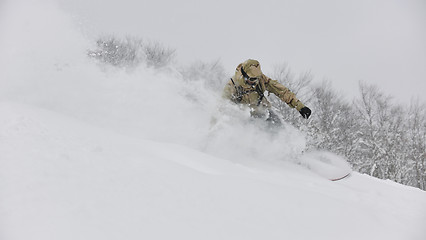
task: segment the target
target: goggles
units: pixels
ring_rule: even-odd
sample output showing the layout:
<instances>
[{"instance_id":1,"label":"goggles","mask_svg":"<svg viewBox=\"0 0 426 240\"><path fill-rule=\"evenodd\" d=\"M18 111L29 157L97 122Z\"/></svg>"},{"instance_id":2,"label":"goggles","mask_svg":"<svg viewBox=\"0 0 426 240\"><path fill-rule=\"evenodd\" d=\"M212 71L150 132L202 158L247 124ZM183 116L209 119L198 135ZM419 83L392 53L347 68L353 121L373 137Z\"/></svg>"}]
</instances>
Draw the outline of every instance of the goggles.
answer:
<instances>
[{"instance_id":1,"label":"goggles","mask_svg":"<svg viewBox=\"0 0 426 240\"><path fill-rule=\"evenodd\" d=\"M255 77L249 77L247 73L242 69L244 68L241 68L241 71L245 81L249 84L252 85L258 84L259 82L259 78Z\"/></svg>"},{"instance_id":2,"label":"goggles","mask_svg":"<svg viewBox=\"0 0 426 240\"><path fill-rule=\"evenodd\" d=\"M257 78L248 78L244 77L245 80L248 84L253 85L257 84L259 83L259 79Z\"/></svg>"}]
</instances>

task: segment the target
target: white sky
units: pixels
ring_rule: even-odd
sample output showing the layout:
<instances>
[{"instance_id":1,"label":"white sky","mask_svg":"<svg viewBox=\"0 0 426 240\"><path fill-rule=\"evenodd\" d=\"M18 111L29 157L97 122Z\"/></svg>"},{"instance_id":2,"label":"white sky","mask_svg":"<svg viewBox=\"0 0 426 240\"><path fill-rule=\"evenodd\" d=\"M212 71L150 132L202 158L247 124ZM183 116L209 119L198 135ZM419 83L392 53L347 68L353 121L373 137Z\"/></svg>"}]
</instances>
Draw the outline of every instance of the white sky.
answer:
<instances>
[{"instance_id":1,"label":"white sky","mask_svg":"<svg viewBox=\"0 0 426 240\"><path fill-rule=\"evenodd\" d=\"M156 40L177 50L179 60L190 63L196 60L211 61L220 59L231 76L237 64L248 58L260 59L264 73L271 72L274 65L287 62L297 74L310 69L318 81L325 78L331 80L335 88L351 97L358 92L358 80L379 85L383 91L395 96L399 101L408 102L416 96L426 103L425 91L426 87L426 0L358 0L354 1L336 0L282 0L242 1L218 0L212 1L190 0L75 0L71 1L59 0L67 9L84 17L85 24L89 24L92 34L110 33L134 35L150 40Z\"/></svg>"}]
</instances>

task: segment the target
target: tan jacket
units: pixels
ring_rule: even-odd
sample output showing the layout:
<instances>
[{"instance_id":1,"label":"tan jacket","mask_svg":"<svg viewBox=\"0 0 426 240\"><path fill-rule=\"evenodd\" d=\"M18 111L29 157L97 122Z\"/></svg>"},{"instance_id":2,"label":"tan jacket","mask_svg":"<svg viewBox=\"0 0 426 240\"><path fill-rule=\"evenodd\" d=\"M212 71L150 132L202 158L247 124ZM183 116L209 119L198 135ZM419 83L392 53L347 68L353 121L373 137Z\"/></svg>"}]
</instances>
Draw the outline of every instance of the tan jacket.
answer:
<instances>
[{"instance_id":1,"label":"tan jacket","mask_svg":"<svg viewBox=\"0 0 426 240\"><path fill-rule=\"evenodd\" d=\"M287 104L292 108L296 108L299 112L304 106L296 97L295 94L276 80L273 80L262 73L259 79L259 83L255 85L250 85L245 81L241 71L242 64L239 64L233 77L226 85L223 92L223 97L232 101L236 103L247 104L251 108L256 111L260 108L270 108L270 104L266 97L267 96L262 97L265 93L267 91L274 94Z\"/></svg>"}]
</instances>

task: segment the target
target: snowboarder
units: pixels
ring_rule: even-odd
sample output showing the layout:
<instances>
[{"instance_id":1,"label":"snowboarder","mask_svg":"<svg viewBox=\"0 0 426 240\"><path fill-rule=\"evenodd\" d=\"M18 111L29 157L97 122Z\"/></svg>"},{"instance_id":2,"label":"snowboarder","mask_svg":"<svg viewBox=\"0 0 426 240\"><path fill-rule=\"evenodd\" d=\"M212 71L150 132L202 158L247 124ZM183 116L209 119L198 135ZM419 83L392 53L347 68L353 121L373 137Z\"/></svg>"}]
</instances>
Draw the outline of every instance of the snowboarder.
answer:
<instances>
[{"instance_id":1,"label":"snowboarder","mask_svg":"<svg viewBox=\"0 0 426 240\"><path fill-rule=\"evenodd\" d=\"M291 107L296 109L302 116L304 118L308 119L312 111L296 98L295 94L276 80L273 80L262 73L260 65L257 60L250 59L237 66L235 74L227 84L224 89L223 93L223 97L230 100L235 103L248 105L251 110L251 115L254 117L266 117L268 121L271 121L277 123L281 123L277 115L272 112L270 103L266 98L264 94L267 91L274 94Z\"/></svg>"}]
</instances>

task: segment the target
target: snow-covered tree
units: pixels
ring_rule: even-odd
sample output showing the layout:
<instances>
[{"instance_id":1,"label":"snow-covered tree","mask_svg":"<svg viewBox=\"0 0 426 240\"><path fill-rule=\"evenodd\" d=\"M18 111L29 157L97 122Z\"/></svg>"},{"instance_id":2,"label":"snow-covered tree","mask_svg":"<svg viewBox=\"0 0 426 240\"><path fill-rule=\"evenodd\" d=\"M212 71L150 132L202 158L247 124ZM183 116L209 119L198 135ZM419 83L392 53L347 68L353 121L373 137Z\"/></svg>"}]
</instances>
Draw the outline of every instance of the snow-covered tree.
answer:
<instances>
[{"instance_id":1,"label":"snow-covered tree","mask_svg":"<svg viewBox=\"0 0 426 240\"><path fill-rule=\"evenodd\" d=\"M95 50L89 50L88 53L89 56L98 60L101 62L109 64L117 67L130 68L135 67L144 62L148 66L158 68L167 66L174 59L175 50L165 47L158 42L144 42L141 38L133 37L120 38L113 36L105 36L98 39L96 43L97 47Z\"/></svg>"},{"instance_id":2,"label":"snow-covered tree","mask_svg":"<svg viewBox=\"0 0 426 240\"><path fill-rule=\"evenodd\" d=\"M426 110L425 105L421 105L418 101L413 101L410 106L406 122L407 130L407 136L406 140L407 146L407 157L409 160L411 169L411 175L408 180L408 184L426 190Z\"/></svg>"}]
</instances>

